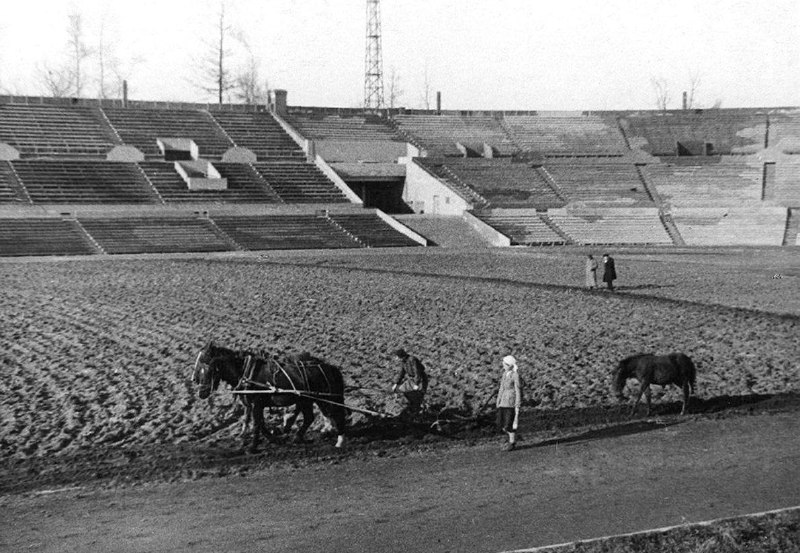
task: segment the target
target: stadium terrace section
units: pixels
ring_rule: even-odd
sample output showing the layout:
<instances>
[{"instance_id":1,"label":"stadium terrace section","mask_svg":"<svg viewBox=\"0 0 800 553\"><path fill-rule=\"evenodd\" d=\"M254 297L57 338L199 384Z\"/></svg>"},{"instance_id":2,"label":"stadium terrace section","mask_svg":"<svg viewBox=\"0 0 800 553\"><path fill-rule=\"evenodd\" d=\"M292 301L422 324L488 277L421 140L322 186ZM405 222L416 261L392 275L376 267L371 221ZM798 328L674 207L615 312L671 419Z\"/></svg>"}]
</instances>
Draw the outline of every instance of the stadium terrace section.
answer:
<instances>
[{"instance_id":1,"label":"stadium terrace section","mask_svg":"<svg viewBox=\"0 0 800 553\"><path fill-rule=\"evenodd\" d=\"M628 244L671 245L797 245L800 214L800 109L787 108L609 112L500 112L385 110L377 114L355 109L267 106L170 104L15 97L0 97L0 221L4 234L0 255L156 253L305 248L401 247L428 244L424 229L447 236L447 246L458 246L460 228L465 247L481 239L488 245Z\"/></svg>"}]
</instances>

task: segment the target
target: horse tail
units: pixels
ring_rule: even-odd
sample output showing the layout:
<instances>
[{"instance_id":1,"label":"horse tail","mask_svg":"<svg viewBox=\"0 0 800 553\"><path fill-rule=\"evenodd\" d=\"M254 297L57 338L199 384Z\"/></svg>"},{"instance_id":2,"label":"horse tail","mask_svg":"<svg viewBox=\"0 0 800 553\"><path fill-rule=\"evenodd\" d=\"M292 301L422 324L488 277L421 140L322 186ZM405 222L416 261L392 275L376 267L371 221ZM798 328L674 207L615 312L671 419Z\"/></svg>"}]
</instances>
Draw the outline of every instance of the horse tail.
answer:
<instances>
[{"instance_id":1,"label":"horse tail","mask_svg":"<svg viewBox=\"0 0 800 553\"><path fill-rule=\"evenodd\" d=\"M675 360L680 368L684 379L689 384L690 388L691 394L695 394L696 382L696 366L690 357L682 353L675 355Z\"/></svg>"},{"instance_id":2,"label":"horse tail","mask_svg":"<svg viewBox=\"0 0 800 553\"><path fill-rule=\"evenodd\" d=\"M696 366L690 357L686 356L687 363L689 370L689 381L691 389L691 393L695 395L696 381Z\"/></svg>"}]
</instances>

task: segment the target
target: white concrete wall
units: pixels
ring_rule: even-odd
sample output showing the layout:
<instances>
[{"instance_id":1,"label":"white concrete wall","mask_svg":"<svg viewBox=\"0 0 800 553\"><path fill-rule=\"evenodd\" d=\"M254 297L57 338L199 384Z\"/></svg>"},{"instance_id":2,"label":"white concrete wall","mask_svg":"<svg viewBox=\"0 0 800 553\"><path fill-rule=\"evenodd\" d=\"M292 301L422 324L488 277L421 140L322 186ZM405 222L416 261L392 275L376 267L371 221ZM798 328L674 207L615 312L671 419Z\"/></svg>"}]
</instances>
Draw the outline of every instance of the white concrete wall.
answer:
<instances>
[{"instance_id":1,"label":"white concrete wall","mask_svg":"<svg viewBox=\"0 0 800 553\"><path fill-rule=\"evenodd\" d=\"M364 205L361 199L330 166L321 156L316 155L314 161L315 165L340 189L350 202L360 205Z\"/></svg>"},{"instance_id":2,"label":"white concrete wall","mask_svg":"<svg viewBox=\"0 0 800 553\"><path fill-rule=\"evenodd\" d=\"M423 246L427 246L427 239L410 228L393 218L387 215L379 209L375 210L376 215L394 229Z\"/></svg>"},{"instance_id":3,"label":"white concrete wall","mask_svg":"<svg viewBox=\"0 0 800 553\"><path fill-rule=\"evenodd\" d=\"M407 164L406 180L403 195L403 199L415 213L421 213L441 215L460 215L472 206L439 180L413 161Z\"/></svg>"},{"instance_id":4,"label":"white concrete wall","mask_svg":"<svg viewBox=\"0 0 800 553\"><path fill-rule=\"evenodd\" d=\"M507 247L511 245L511 239L468 212L464 212L462 216L463 220L470 225L470 226L493 246L500 247Z\"/></svg>"}]
</instances>

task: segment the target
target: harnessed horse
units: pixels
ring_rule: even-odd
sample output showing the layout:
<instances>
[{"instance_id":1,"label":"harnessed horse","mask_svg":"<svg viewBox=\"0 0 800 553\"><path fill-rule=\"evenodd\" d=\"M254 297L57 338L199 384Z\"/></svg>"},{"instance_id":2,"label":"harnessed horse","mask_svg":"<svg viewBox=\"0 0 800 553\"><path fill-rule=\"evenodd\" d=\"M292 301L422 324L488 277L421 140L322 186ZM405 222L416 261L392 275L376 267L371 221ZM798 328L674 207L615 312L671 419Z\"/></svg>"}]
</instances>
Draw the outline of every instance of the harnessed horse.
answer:
<instances>
[{"instance_id":1,"label":"harnessed horse","mask_svg":"<svg viewBox=\"0 0 800 553\"><path fill-rule=\"evenodd\" d=\"M308 354L288 356L262 356L249 352L217 346L210 342L197 355L192 381L199 385L198 394L201 399L207 399L222 381L227 383L242 400L247 410L246 417L253 416L254 426L251 450L257 450L261 435L267 436L263 414L265 407L281 407L298 406L295 412L284 424L284 428L290 427L297 415L302 413L303 421L297 436L302 437L314 419L313 404L317 405L322 413L330 420L337 434L336 447L343 447L346 421L346 408L344 404L344 382L340 369Z\"/></svg>"},{"instance_id":2,"label":"harnessed horse","mask_svg":"<svg viewBox=\"0 0 800 553\"><path fill-rule=\"evenodd\" d=\"M613 376L613 387L615 394L620 401L624 400L623 388L629 378L635 378L641 384L630 416L634 415L643 393L646 397L647 405L647 416L651 411L651 392L650 388L652 384L666 386L673 384L682 389L683 393L683 404L681 414L686 413L691 393L695 391L696 377L696 367L690 358L682 353L673 353L666 355L641 354L628 357L619 362Z\"/></svg>"}]
</instances>

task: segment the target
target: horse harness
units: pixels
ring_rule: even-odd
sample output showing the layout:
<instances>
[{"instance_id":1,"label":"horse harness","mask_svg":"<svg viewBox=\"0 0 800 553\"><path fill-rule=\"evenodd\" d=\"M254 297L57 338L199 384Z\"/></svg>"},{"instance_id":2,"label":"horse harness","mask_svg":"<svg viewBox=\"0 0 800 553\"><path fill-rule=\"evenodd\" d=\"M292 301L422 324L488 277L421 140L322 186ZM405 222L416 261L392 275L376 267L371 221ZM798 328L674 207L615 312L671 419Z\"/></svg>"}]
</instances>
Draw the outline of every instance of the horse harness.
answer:
<instances>
[{"instance_id":1,"label":"horse harness","mask_svg":"<svg viewBox=\"0 0 800 553\"><path fill-rule=\"evenodd\" d=\"M303 380L301 389L298 388L294 380L289 374L282 364L275 358L270 359L274 365L270 377L267 382L260 382L253 379L257 363L257 359L252 353L245 356L242 376L234 390L240 391L245 390L250 386L256 386L263 389L268 393L293 393L296 395L305 397L323 395L334 395L330 382L324 370L320 371L328 386L328 393L311 391L309 382L307 365L302 360L298 359L294 362L299 366L299 372ZM275 385L276 377L279 373L284 375L291 386L291 390L282 390Z\"/></svg>"}]
</instances>

